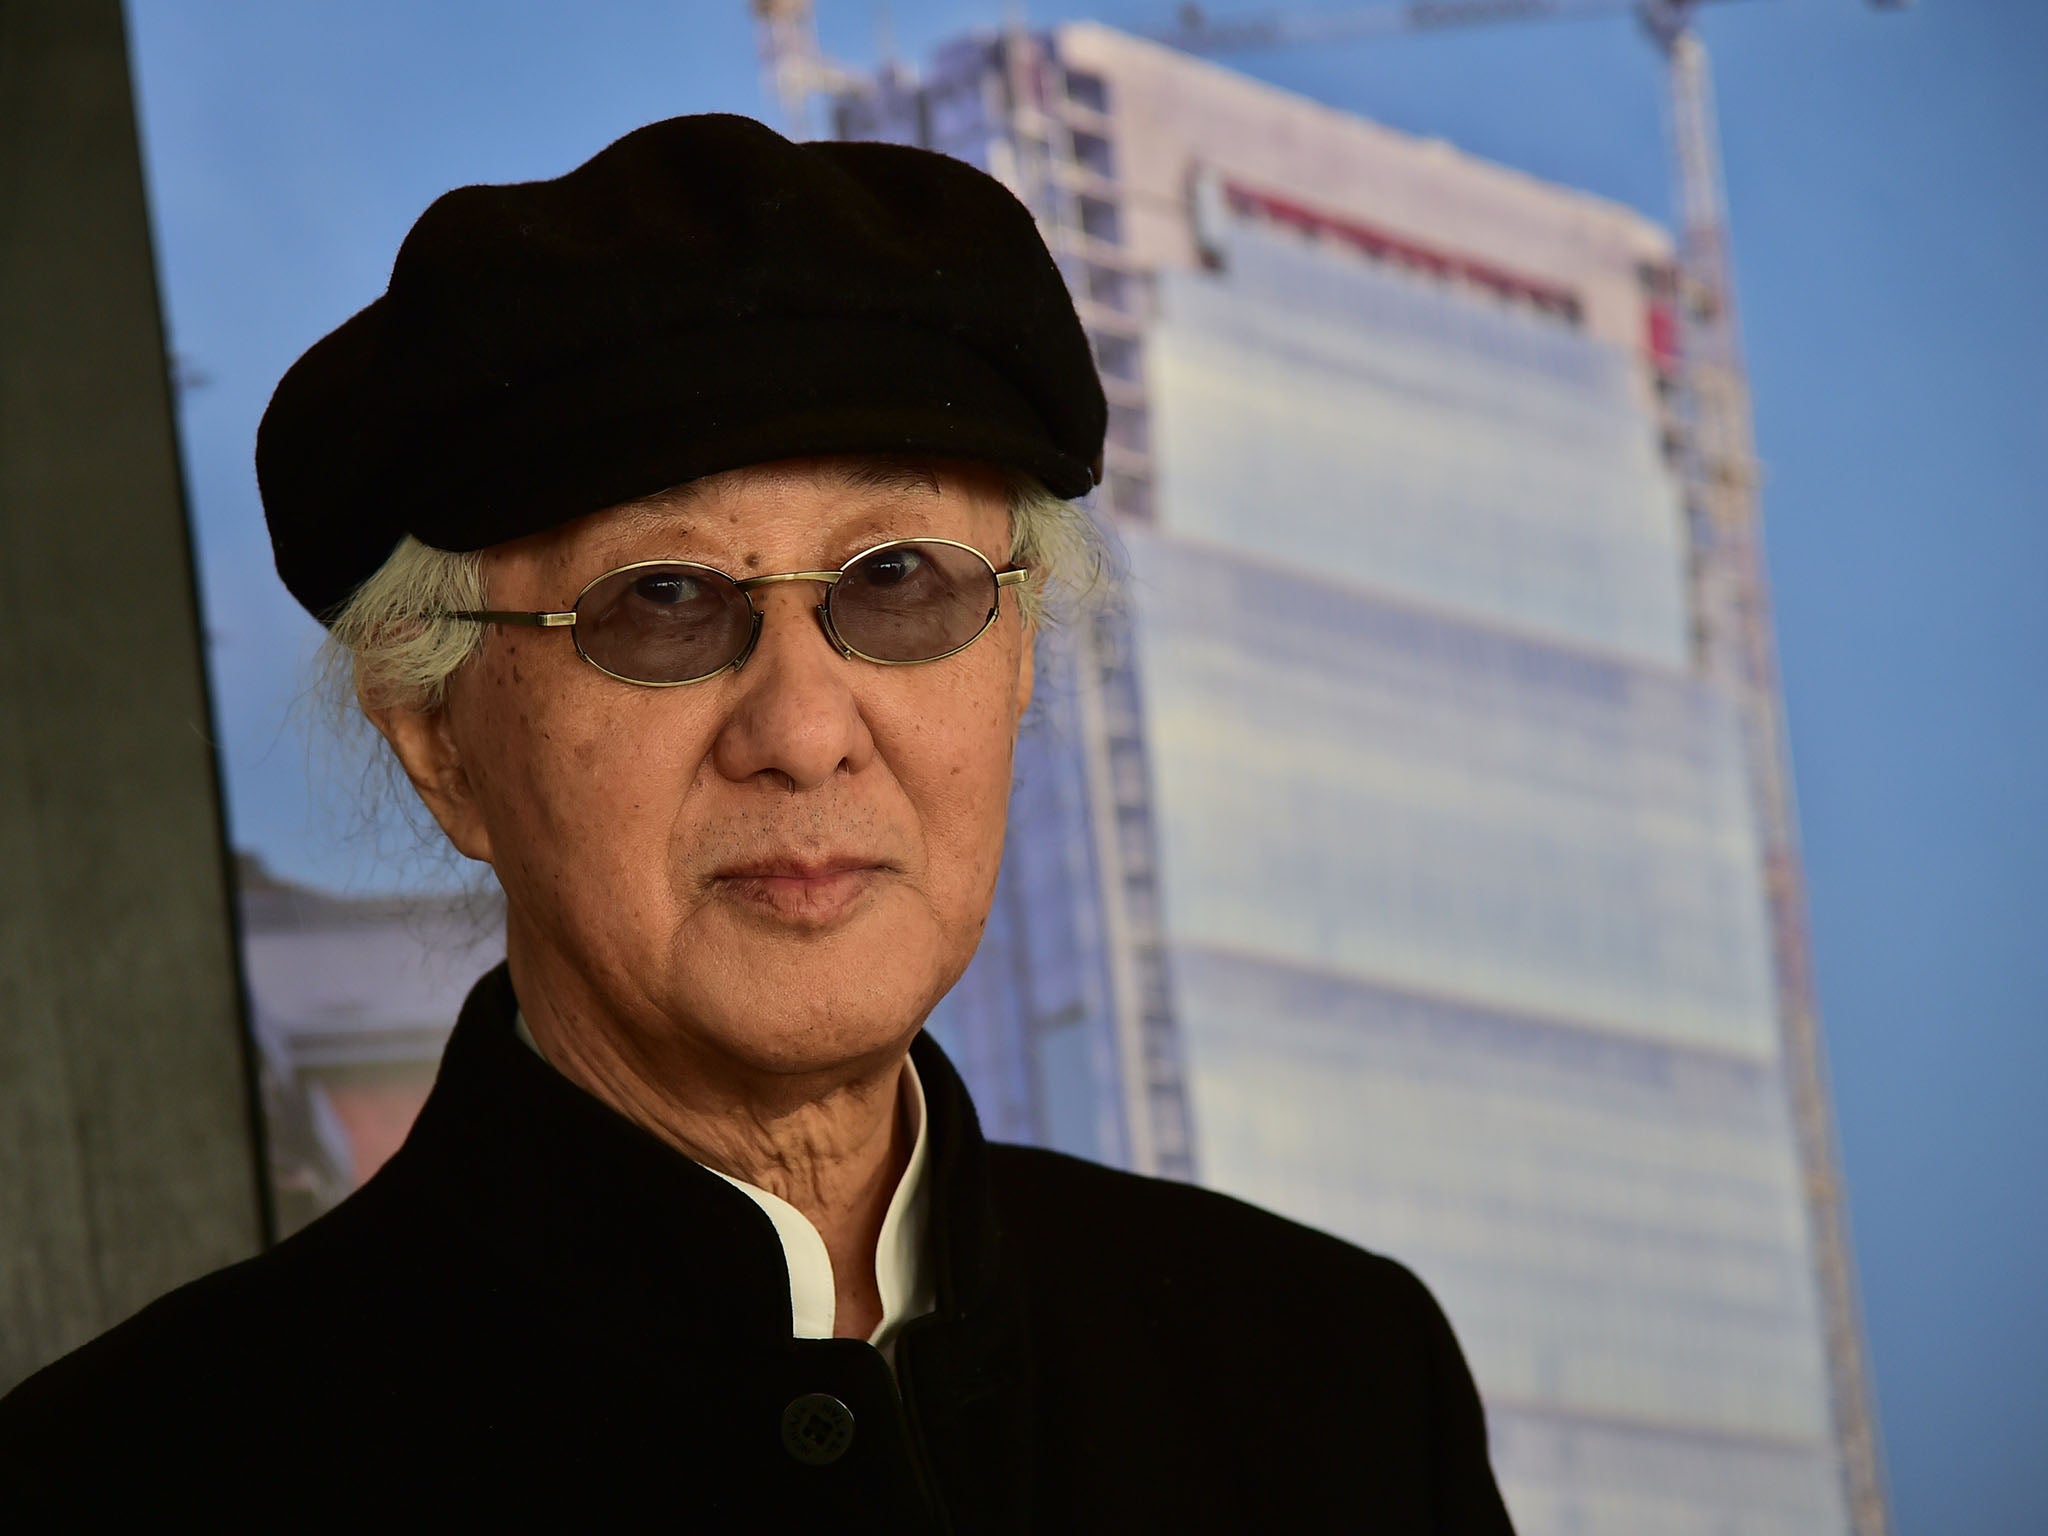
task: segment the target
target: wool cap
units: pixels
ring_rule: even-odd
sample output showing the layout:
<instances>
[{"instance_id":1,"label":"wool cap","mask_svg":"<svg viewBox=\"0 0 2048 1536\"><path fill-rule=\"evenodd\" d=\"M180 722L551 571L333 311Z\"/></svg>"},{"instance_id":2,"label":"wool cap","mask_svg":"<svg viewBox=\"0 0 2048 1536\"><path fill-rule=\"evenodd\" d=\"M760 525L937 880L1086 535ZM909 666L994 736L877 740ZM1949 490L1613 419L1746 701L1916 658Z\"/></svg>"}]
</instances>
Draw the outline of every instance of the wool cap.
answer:
<instances>
[{"instance_id":1,"label":"wool cap","mask_svg":"<svg viewBox=\"0 0 2048 1536\"><path fill-rule=\"evenodd\" d=\"M645 126L554 180L460 188L434 201L401 244L386 292L315 345L283 376L259 428L255 460L278 570L294 597L326 621L407 534L446 551L478 550L712 473L803 454L887 452L993 463L1031 473L1059 496L1081 496L1099 475L1106 400L1072 301L1029 213L999 182L959 160L907 146L860 142L794 143L746 117L701 114Z\"/></svg>"}]
</instances>

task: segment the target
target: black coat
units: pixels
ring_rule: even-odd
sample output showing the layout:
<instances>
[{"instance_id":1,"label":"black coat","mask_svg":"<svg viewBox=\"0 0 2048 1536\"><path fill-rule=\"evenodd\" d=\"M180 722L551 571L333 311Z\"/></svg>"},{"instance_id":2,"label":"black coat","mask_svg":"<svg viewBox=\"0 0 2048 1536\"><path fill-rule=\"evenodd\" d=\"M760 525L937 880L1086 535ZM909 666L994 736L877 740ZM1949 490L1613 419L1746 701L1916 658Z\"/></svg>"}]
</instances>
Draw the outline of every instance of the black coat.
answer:
<instances>
[{"instance_id":1,"label":"black coat","mask_svg":"<svg viewBox=\"0 0 2048 1536\"><path fill-rule=\"evenodd\" d=\"M792 1340L783 1250L765 1215L744 1195L575 1088L514 1036L514 996L503 966L481 979L465 1004L431 1095L405 1145L359 1193L270 1252L179 1289L0 1399L0 1524L21 1532L142 1507L224 1524L478 1522L701 1530L1507 1533L1509 1527L1486 1460L1483 1414L1449 1325L1423 1285L1403 1267L1226 1197L983 1139L961 1081L929 1038L913 1049L928 1098L935 1313L907 1325L896 1344L900 1385L877 1350L858 1340Z\"/></svg>"}]
</instances>

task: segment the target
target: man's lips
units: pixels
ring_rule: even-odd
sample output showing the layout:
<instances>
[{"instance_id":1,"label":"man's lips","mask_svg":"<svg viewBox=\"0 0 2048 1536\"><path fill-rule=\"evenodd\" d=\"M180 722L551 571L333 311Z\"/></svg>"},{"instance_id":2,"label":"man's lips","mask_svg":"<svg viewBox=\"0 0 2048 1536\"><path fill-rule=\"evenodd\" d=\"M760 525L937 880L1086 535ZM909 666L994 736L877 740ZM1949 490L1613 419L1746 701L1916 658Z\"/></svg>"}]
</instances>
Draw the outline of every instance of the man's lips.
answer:
<instances>
[{"instance_id":1,"label":"man's lips","mask_svg":"<svg viewBox=\"0 0 2048 1536\"><path fill-rule=\"evenodd\" d=\"M819 860L766 860L728 867L715 873L714 883L732 898L765 914L809 926L825 925L844 915L889 867L878 860L849 857L836 857Z\"/></svg>"},{"instance_id":2,"label":"man's lips","mask_svg":"<svg viewBox=\"0 0 2048 1536\"><path fill-rule=\"evenodd\" d=\"M824 880L840 874L885 868L882 860L853 856L836 856L817 860L787 859L763 860L725 867L716 872L715 879L765 879L803 881Z\"/></svg>"}]
</instances>

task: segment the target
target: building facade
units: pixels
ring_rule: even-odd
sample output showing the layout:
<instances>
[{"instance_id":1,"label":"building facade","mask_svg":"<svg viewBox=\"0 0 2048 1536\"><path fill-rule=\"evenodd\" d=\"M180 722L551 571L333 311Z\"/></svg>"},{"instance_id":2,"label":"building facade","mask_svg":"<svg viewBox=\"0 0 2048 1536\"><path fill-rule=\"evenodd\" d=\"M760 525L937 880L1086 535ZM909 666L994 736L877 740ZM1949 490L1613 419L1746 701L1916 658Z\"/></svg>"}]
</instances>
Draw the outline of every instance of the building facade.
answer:
<instances>
[{"instance_id":1,"label":"building facade","mask_svg":"<svg viewBox=\"0 0 2048 1536\"><path fill-rule=\"evenodd\" d=\"M340 896L277 879L246 851L236 858L236 887L248 1016L264 1113L266 1153L278 1235L288 1235L362 1184L399 1148L432 1086L441 1055L470 985L504 957L504 906L495 886L466 895Z\"/></svg>"},{"instance_id":2,"label":"building facade","mask_svg":"<svg viewBox=\"0 0 2048 1536\"><path fill-rule=\"evenodd\" d=\"M1101 510L1129 552L1126 602L1045 646L1045 698L1020 756L1012 839L985 947L933 1025L960 1057L994 1132L1209 1184L1400 1257L1429 1281L1459 1329L1488 1405L1497 1470L1522 1531L1817 1533L1848 1528L1823 1326L1777 1011L1763 860L1737 705L1704 669L1677 462L1670 237L1631 211L1384 129L1103 27L961 38L917 78L895 69L837 103L839 133L928 144L1002 175L1039 214L1094 339L1112 410Z\"/></svg>"}]
</instances>

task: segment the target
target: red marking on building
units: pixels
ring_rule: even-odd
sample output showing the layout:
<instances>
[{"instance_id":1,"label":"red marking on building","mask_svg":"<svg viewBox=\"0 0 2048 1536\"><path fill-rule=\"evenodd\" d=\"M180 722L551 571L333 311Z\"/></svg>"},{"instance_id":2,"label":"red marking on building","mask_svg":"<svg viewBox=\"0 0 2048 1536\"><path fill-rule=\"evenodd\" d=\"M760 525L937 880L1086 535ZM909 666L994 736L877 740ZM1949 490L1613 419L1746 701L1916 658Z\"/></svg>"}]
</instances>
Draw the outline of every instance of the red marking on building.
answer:
<instances>
[{"instance_id":1,"label":"red marking on building","mask_svg":"<svg viewBox=\"0 0 2048 1536\"><path fill-rule=\"evenodd\" d=\"M1576 321L1582 312L1578 294L1562 285L1520 274L1487 260L1438 248L1351 217L1318 209L1288 197L1227 181L1224 190L1233 211L1242 216L1256 216L1307 235L1343 243L1374 259L1393 262L1448 279L1461 279L1508 299L1530 303L1538 309Z\"/></svg>"},{"instance_id":2,"label":"red marking on building","mask_svg":"<svg viewBox=\"0 0 2048 1536\"><path fill-rule=\"evenodd\" d=\"M1659 373L1672 374L1677 371L1680 357L1680 331L1675 311L1670 301L1663 299L1651 299L1646 305L1646 350Z\"/></svg>"}]
</instances>

